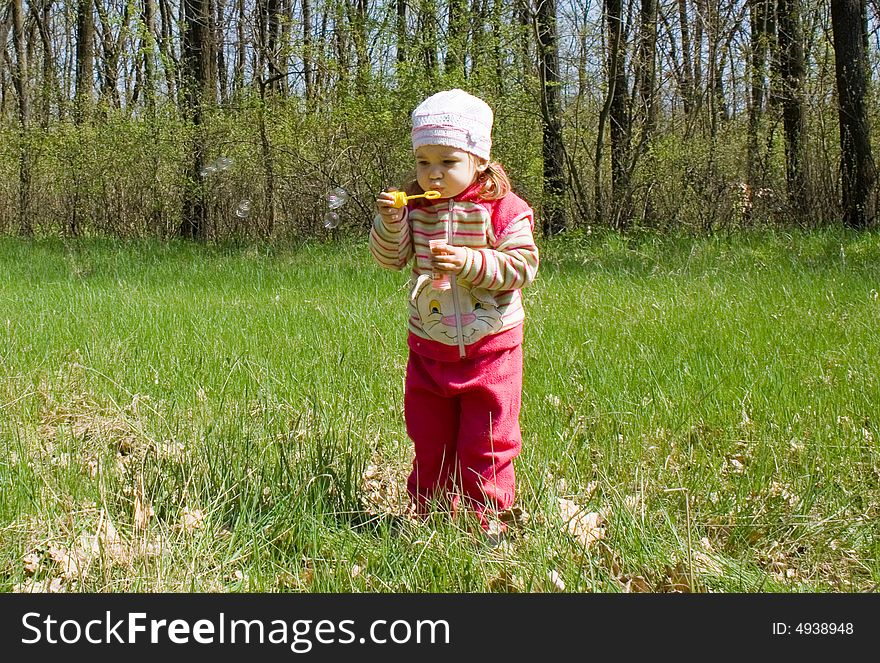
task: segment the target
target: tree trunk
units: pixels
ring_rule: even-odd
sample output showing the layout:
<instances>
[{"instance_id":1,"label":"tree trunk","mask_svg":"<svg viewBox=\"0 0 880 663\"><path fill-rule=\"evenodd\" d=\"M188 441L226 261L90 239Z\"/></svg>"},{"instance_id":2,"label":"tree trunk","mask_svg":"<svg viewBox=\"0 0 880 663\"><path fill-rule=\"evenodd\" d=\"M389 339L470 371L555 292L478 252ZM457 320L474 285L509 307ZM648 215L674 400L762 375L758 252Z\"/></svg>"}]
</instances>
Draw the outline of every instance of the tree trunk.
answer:
<instances>
[{"instance_id":1,"label":"tree trunk","mask_svg":"<svg viewBox=\"0 0 880 663\"><path fill-rule=\"evenodd\" d=\"M470 76L475 77L479 76L479 80L484 80L482 74L485 70L486 60L486 43L487 27L489 23L489 0L474 0L471 10L472 22L472 37L469 45L470 61L471 65Z\"/></svg>"},{"instance_id":2,"label":"tree trunk","mask_svg":"<svg viewBox=\"0 0 880 663\"><path fill-rule=\"evenodd\" d=\"M407 60L408 49L407 46L407 35L406 12L407 5L406 0L396 0L396 59L398 66L398 70Z\"/></svg>"},{"instance_id":3,"label":"tree trunk","mask_svg":"<svg viewBox=\"0 0 880 663\"><path fill-rule=\"evenodd\" d=\"M293 10L293 0L280 0L280 12L279 21L281 25L279 47L280 45L280 51L278 55L277 63L282 76L279 82L279 87L281 95L286 98L290 95L292 82L289 76L291 69L292 34L293 26L292 16Z\"/></svg>"},{"instance_id":4,"label":"tree trunk","mask_svg":"<svg viewBox=\"0 0 880 663\"><path fill-rule=\"evenodd\" d=\"M336 28L332 31L336 60L337 80L333 83L338 98L346 98L349 94L350 62L350 46L348 40L348 31ZM335 26L342 26L346 24L346 4L341 1L333 6L333 22Z\"/></svg>"},{"instance_id":5,"label":"tree trunk","mask_svg":"<svg viewBox=\"0 0 880 663\"><path fill-rule=\"evenodd\" d=\"M128 22L129 3L124 6L123 14L120 18L121 24L118 30L118 35L114 37L112 23L105 7L100 0L96 0L96 5L101 27L101 40L103 55L101 62L102 79L101 96L108 105L117 108L121 106L118 81L118 68L124 34L124 27Z\"/></svg>"},{"instance_id":6,"label":"tree trunk","mask_svg":"<svg viewBox=\"0 0 880 663\"><path fill-rule=\"evenodd\" d=\"M311 0L302 0L302 18L303 50L302 55L304 82L304 96L308 106L314 97L314 80L313 65L312 42L312 27Z\"/></svg>"},{"instance_id":7,"label":"tree trunk","mask_svg":"<svg viewBox=\"0 0 880 663\"><path fill-rule=\"evenodd\" d=\"M750 99L748 115L747 164L747 189L743 212L745 217L750 217L752 192L756 189L763 187L763 175L760 166L760 152L758 136L764 105L764 89L766 81L766 58L772 36L769 31L770 0L749 0L751 39Z\"/></svg>"},{"instance_id":8,"label":"tree trunk","mask_svg":"<svg viewBox=\"0 0 880 663\"><path fill-rule=\"evenodd\" d=\"M280 5L279 0L265 0L264 6L266 26L265 35L265 40L263 44L265 61L267 65L266 74L266 80L270 81L269 88L274 93L280 92L282 88L282 71L279 65L280 23Z\"/></svg>"},{"instance_id":9,"label":"tree trunk","mask_svg":"<svg viewBox=\"0 0 880 663\"><path fill-rule=\"evenodd\" d=\"M541 90L543 174L543 191L544 207L542 227L545 235L550 236L566 230L567 222L564 201L565 185L564 168L565 158L561 124L560 82L556 0L538 0L536 22L539 52L539 64L541 83Z\"/></svg>"},{"instance_id":10,"label":"tree trunk","mask_svg":"<svg viewBox=\"0 0 880 663\"><path fill-rule=\"evenodd\" d=\"M619 230L627 229L631 221L628 201L629 191L629 181L628 166L630 127L627 103L628 82L626 71L622 7L622 0L605 0L606 17L608 25L608 44L609 54L608 83L610 104L609 111L611 146L612 206L612 226Z\"/></svg>"},{"instance_id":11,"label":"tree trunk","mask_svg":"<svg viewBox=\"0 0 880 663\"><path fill-rule=\"evenodd\" d=\"M704 6L707 13L707 54L708 60L707 85L707 109L709 114L710 132L713 138L717 133L719 119L726 120L728 116L724 95L723 82L724 60L724 51L721 34L721 21L718 9L718 0L706 0Z\"/></svg>"},{"instance_id":12,"label":"tree trunk","mask_svg":"<svg viewBox=\"0 0 880 663\"><path fill-rule=\"evenodd\" d=\"M0 72L6 71L7 55L7 43L11 20L11 2L2 14L0 14ZM0 117L5 117L6 113L7 97L7 85L5 76L0 75Z\"/></svg>"},{"instance_id":13,"label":"tree trunk","mask_svg":"<svg viewBox=\"0 0 880 663\"><path fill-rule=\"evenodd\" d=\"M693 22L694 26L692 47L693 51L693 90L694 112L698 111L703 105L703 84L702 51L704 28L706 13L706 4L707 0L694 0L694 5Z\"/></svg>"},{"instance_id":14,"label":"tree trunk","mask_svg":"<svg viewBox=\"0 0 880 663\"><path fill-rule=\"evenodd\" d=\"M30 212L30 191L31 175L30 152L27 143L30 114L28 94L28 72L26 38L22 0L11 0L12 8L13 36L14 48L16 55L16 65L12 72L13 82L18 99L19 129L20 144L19 149L19 205L18 214L20 235L29 236L33 234L33 228Z\"/></svg>"},{"instance_id":15,"label":"tree trunk","mask_svg":"<svg viewBox=\"0 0 880 663\"><path fill-rule=\"evenodd\" d=\"M143 59L143 81L142 85L145 104L148 114L152 115L155 109L156 95L155 48L154 44L157 38L156 27L156 0L144 0L143 10L141 16L144 32L140 48Z\"/></svg>"},{"instance_id":16,"label":"tree trunk","mask_svg":"<svg viewBox=\"0 0 880 663\"><path fill-rule=\"evenodd\" d=\"M508 68L501 36L502 26L505 25L503 13L504 9L504 0L492 0L493 4L491 21L492 29L492 54L495 77L495 87L496 93L499 97L503 97L506 91L505 78L505 74ZM520 48L518 52L523 52L524 48Z\"/></svg>"},{"instance_id":17,"label":"tree trunk","mask_svg":"<svg viewBox=\"0 0 880 663\"><path fill-rule=\"evenodd\" d=\"M800 0L777 0L779 59L786 152L786 177L789 202L801 220L810 215L810 199L808 187L805 119L806 115L803 97L803 88L805 76L804 51L801 21Z\"/></svg>"},{"instance_id":18,"label":"tree trunk","mask_svg":"<svg viewBox=\"0 0 880 663\"><path fill-rule=\"evenodd\" d=\"M32 15L39 31L42 48L42 83L40 87L40 104L39 113L41 125L47 129L49 125L53 97L59 96L59 112L62 106L58 90L55 66L54 48L51 38L51 24L52 18L51 9L53 0L43 0L42 6L33 8ZM0 71L4 70L0 64Z\"/></svg>"},{"instance_id":19,"label":"tree trunk","mask_svg":"<svg viewBox=\"0 0 880 663\"><path fill-rule=\"evenodd\" d=\"M641 136L633 158L633 163L640 156L649 150L657 125L656 60L657 26L657 0L641 0L639 51L636 86L640 102L639 113L641 117ZM654 187L649 186L645 193L643 216L646 220L655 217L652 192Z\"/></svg>"},{"instance_id":20,"label":"tree trunk","mask_svg":"<svg viewBox=\"0 0 880 663\"><path fill-rule=\"evenodd\" d=\"M367 30L367 7L366 0L354 0L354 14L352 18L352 33L355 45L356 56L356 66L355 87L358 94L365 96L368 92L370 73L370 64L367 46L368 35Z\"/></svg>"},{"instance_id":21,"label":"tree trunk","mask_svg":"<svg viewBox=\"0 0 880 663\"><path fill-rule=\"evenodd\" d=\"M246 67L246 45L245 26L247 22L247 15L245 11L245 4L244 0L236 0L236 5L238 20L236 25L237 37L236 59L233 76L233 93L239 92L244 86L244 74Z\"/></svg>"},{"instance_id":22,"label":"tree trunk","mask_svg":"<svg viewBox=\"0 0 880 663\"><path fill-rule=\"evenodd\" d=\"M226 0L216 0L215 5L214 32L213 43L216 47L215 60L216 73L215 77L219 90L219 98L222 104L228 103L230 94L229 89L229 79L226 58L226 42L223 21L226 11Z\"/></svg>"},{"instance_id":23,"label":"tree trunk","mask_svg":"<svg viewBox=\"0 0 880 663\"><path fill-rule=\"evenodd\" d=\"M181 223L178 232L181 237L196 240L205 239L207 231L207 211L204 198L204 188L201 181L201 174L205 161L202 121L208 83L209 59L211 51L209 43L210 37L208 16L209 0L183 0L184 16L184 27L182 48L184 116L194 125L190 165L190 185L186 189L183 202Z\"/></svg>"},{"instance_id":24,"label":"tree trunk","mask_svg":"<svg viewBox=\"0 0 880 663\"><path fill-rule=\"evenodd\" d=\"M679 16L679 22L681 34L682 60L682 99L684 108L685 116L690 118L694 109L694 88L693 67L691 59L692 48L689 25L690 21L687 9L687 0L678 0Z\"/></svg>"},{"instance_id":25,"label":"tree trunk","mask_svg":"<svg viewBox=\"0 0 880 663\"><path fill-rule=\"evenodd\" d=\"M874 194L876 171L872 156L866 100L868 84L868 59L865 39L864 0L831 0L832 27L836 66L836 80L839 105L842 187L843 221L846 226L858 229L865 229L874 222L876 212Z\"/></svg>"},{"instance_id":26,"label":"tree trunk","mask_svg":"<svg viewBox=\"0 0 880 663\"><path fill-rule=\"evenodd\" d=\"M463 74L464 60L467 38L466 17L467 6L465 0L448 0L448 32L446 56L444 63L445 73L449 75L457 72Z\"/></svg>"},{"instance_id":27,"label":"tree trunk","mask_svg":"<svg viewBox=\"0 0 880 663\"><path fill-rule=\"evenodd\" d=\"M438 68L437 24L439 16L439 12L434 0L423 0L419 6L417 22L417 29L418 35L416 41L419 45L421 58L426 77L430 81L436 80Z\"/></svg>"},{"instance_id":28,"label":"tree trunk","mask_svg":"<svg viewBox=\"0 0 880 663\"><path fill-rule=\"evenodd\" d=\"M657 119L656 96L656 53L657 31L657 0L641 0L640 21L639 62L637 77L637 87L641 105L640 112L642 119L642 143L647 144L655 131Z\"/></svg>"},{"instance_id":29,"label":"tree trunk","mask_svg":"<svg viewBox=\"0 0 880 663\"><path fill-rule=\"evenodd\" d=\"M76 95L74 115L76 123L81 123L88 114L92 101L94 58L94 21L93 12L94 0L78 0L77 7L76 79Z\"/></svg>"},{"instance_id":30,"label":"tree trunk","mask_svg":"<svg viewBox=\"0 0 880 663\"><path fill-rule=\"evenodd\" d=\"M166 83L168 90L168 99L175 100L177 96L179 87L177 84L178 69L172 35L174 20L169 4L169 0L159 0L159 4L161 20L161 38L159 43L163 61Z\"/></svg>"},{"instance_id":31,"label":"tree trunk","mask_svg":"<svg viewBox=\"0 0 880 663\"><path fill-rule=\"evenodd\" d=\"M276 208L274 163L274 157L267 130L266 113L267 106L266 97L267 85L260 81L260 103L258 109L258 122L260 133L262 161L264 169L266 186L266 207L268 215L268 226L263 233L268 239L274 231L277 217Z\"/></svg>"}]
</instances>

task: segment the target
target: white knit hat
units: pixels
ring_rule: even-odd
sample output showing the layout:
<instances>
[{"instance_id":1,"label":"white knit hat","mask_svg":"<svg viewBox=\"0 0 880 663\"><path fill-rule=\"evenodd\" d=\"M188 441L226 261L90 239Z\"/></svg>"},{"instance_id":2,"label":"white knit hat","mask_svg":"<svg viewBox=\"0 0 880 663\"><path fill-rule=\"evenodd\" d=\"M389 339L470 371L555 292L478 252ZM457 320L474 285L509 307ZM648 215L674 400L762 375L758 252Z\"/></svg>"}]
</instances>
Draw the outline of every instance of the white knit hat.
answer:
<instances>
[{"instance_id":1,"label":"white knit hat","mask_svg":"<svg viewBox=\"0 0 880 663\"><path fill-rule=\"evenodd\" d=\"M477 156L488 160L491 148L491 133L494 115L492 109L482 100L460 89L453 89L434 94L423 101L413 112L411 117L412 125L411 137L414 150L422 145L441 145L459 148Z\"/></svg>"}]
</instances>

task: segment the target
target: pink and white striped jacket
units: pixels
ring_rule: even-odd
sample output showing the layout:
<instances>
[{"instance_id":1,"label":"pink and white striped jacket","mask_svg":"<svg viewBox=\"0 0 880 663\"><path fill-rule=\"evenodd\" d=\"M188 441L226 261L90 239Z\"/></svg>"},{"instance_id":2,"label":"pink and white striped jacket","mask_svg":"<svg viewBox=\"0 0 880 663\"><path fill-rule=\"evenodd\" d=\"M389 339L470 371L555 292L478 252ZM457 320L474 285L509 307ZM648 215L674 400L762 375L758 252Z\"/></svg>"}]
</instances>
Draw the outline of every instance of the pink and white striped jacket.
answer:
<instances>
[{"instance_id":1,"label":"pink and white striped jacket","mask_svg":"<svg viewBox=\"0 0 880 663\"><path fill-rule=\"evenodd\" d=\"M483 200L479 194L479 183L472 185L455 199L409 202L401 221L388 225L379 214L375 216L369 239L371 253L380 266L397 271L412 261L408 344L412 351L438 360L451 361L514 347L522 342L524 312L520 290L534 280L539 262L538 250L533 239L534 213L526 202L512 193L498 200ZM450 290L436 290L432 285L429 243L433 239L446 239L447 244L468 248L465 266Z\"/></svg>"}]
</instances>

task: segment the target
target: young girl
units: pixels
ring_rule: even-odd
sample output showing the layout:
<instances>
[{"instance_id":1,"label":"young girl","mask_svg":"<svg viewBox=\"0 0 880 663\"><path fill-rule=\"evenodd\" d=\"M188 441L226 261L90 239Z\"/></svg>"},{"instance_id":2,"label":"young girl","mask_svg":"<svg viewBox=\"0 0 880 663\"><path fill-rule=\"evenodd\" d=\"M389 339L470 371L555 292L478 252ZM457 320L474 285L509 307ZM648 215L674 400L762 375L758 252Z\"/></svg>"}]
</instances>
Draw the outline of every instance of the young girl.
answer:
<instances>
[{"instance_id":1,"label":"young girl","mask_svg":"<svg viewBox=\"0 0 880 663\"><path fill-rule=\"evenodd\" d=\"M413 260L409 309L409 352L405 388L405 416L408 434L415 445L415 458L407 489L419 512L424 513L430 500L450 496L453 511L462 500L477 513L484 530L494 521L493 514L511 508L515 497L514 459L522 449L519 423L522 383L522 348L524 311L519 290L533 281L538 265L538 251L533 240L534 211L511 190L510 181L498 162L489 162L493 113L485 102L459 89L435 93L412 111L412 142L416 164L416 180L405 191L409 196L435 190L439 197L410 200L404 208L393 207L394 197L389 191L379 194L370 239L371 254L382 267L399 270Z\"/></svg>"}]
</instances>

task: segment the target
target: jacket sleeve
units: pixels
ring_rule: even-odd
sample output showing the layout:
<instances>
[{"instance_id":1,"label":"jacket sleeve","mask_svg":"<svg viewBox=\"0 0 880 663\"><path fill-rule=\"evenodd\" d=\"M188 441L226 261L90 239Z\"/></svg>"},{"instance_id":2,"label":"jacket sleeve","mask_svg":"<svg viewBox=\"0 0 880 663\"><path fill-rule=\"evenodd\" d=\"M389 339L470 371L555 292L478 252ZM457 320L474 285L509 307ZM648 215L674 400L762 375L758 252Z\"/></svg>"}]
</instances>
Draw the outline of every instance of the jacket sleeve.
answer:
<instances>
[{"instance_id":1,"label":"jacket sleeve","mask_svg":"<svg viewBox=\"0 0 880 663\"><path fill-rule=\"evenodd\" d=\"M375 215L369 238L369 245L371 253L378 264L384 268L394 270L399 270L409 263L414 253L410 228L408 221L408 211L405 207L404 214L398 223L386 223L379 213Z\"/></svg>"},{"instance_id":2,"label":"jacket sleeve","mask_svg":"<svg viewBox=\"0 0 880 663\"><path fill-rule=\"evenodd\" d=\"M530 209L514 218L507 226L501 236L497 238L495 247L491 249L468 249L464 268L458 277L473 286L490 290L510 290L523 288L534 280L538 266L539 258L532 231L532 213Z\"/></svg>"}]
</instances>

